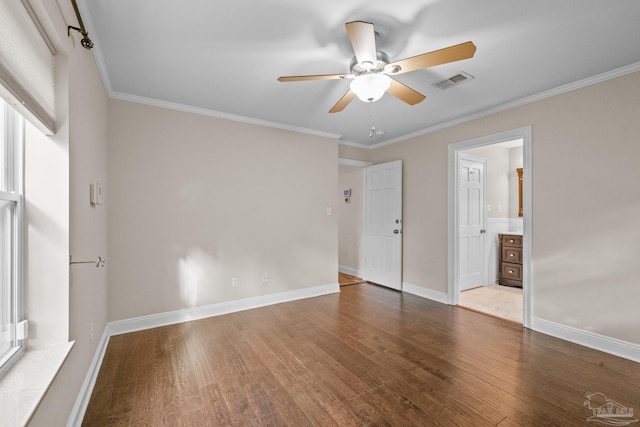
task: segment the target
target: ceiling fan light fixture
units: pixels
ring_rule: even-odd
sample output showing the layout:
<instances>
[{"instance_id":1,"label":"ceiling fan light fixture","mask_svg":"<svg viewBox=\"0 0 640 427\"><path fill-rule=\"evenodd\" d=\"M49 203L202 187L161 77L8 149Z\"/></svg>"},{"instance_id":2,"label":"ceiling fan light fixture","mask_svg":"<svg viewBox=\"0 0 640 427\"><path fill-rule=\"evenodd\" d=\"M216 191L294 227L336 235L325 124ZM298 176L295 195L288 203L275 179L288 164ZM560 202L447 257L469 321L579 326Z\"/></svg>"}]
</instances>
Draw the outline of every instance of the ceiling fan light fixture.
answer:
<instances>
[{"instance_id":1,"label":"ceiling fan light fixture","mask_svg":"<svg viewBox=\"0 0 640 427\"><path fill-rule=\"evenodd\" d=\"M365 102L372 102L376 101L382 97L391 84L391 78L384 74L365 74L357 77L350 83L350 88L356 95L359 99Z\"/></svg>"}]
</instances>

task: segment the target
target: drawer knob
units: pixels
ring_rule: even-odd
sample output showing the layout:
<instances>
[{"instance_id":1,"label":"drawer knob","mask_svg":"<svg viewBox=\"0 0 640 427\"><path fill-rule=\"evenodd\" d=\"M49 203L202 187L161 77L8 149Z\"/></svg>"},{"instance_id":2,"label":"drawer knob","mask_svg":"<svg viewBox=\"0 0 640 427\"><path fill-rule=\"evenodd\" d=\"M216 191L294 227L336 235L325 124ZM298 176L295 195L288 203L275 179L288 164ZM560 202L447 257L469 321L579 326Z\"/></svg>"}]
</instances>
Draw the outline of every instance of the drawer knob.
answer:
<instances>
[{"instance_id":1,"label":"drawer knob","mask_svg":"<svg viewBox=\"0 0 640 427\"><path fill-rule=\"evenodd\" d=\"M509 270L509 273L513 273L513 270Z\"/></svg>"},{"instance_id":2,"label":"drawer knob","mask_svg":"<svg viewBox=\"0 0 640 427\"><path fill-rule=\"evenodd\" d=\"M511 253L511 254L508 255L511 257L513 257L515 255Z\"/></svg>"},{"instance_id":3,"label":"drawer knob","mask_svg":"<svg viewBox=\"0 0 640 427\"><path fill-rule=\"evenodd\" d=\"M512 239L509 240L510 243L514 243L514 240Z\"/></svg>"}]
</instances>

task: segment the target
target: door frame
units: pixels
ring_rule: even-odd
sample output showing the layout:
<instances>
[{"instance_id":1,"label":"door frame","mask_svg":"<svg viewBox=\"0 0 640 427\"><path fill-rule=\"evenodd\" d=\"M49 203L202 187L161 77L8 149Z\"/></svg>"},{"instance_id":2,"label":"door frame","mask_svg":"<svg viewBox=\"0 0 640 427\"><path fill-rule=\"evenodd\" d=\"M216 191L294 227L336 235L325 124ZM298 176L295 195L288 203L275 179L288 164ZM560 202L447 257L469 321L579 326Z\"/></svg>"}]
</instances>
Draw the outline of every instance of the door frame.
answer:
<instances>
[{"instance_id":1,"label":"door frame","mask_svg":"<svg viewBox=\"0 0 640 427\"><path fill-rule=\"evenodd\" d=\"M487 230L487 222L486 203L487 197L486 193L487 183L487 160L484 158L464 153L461 150L458 154L458 162L461 160L465 160L482 164L483 166L482 182L481 183L483 191L482 200L482 205L485 206L484 215L483 214L481 229ZM483 269L481 286L487 286L487 264L486 241L485 243L486 236L485 232L480 234L482 252L482 258ZM459 169L456 174L458 189L460 184L459 179ZM457 216L458 220L458 226L455 230L459 231L459 216ZM458 287L460 284L459 279L458 281ZM456 203L460 203L458 199ZM458 163L458 170L460 166Z\"/></svg>"},{"instance_id":2,"label":"door frame","mask_svg":"<svg viewBox=\"0 0 640 427\"><path fill-rule=\"evenodd\" d=\"M450 305L458 305L460 288L459 290L458 229L458 181L459 153L463 150L521 138L523 139L523 233L524 237L523 242L523 326L531 329L532 317L531 308L533 303L532 298L533 293L532 266L531 258L532 248L532 132L531 125L494 134L455 143L449 144L448 149L448 301Z\"/></svg>"}]
</instances>

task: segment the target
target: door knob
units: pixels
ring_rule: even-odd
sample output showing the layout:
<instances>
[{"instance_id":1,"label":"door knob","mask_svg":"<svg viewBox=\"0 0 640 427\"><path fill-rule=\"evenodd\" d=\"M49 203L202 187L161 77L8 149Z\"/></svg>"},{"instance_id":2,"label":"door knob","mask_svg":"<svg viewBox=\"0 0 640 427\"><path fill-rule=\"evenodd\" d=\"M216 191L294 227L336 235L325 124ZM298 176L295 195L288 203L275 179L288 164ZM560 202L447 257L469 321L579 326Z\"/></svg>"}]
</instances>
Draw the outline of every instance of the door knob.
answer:
<instances>
[{"instance_id":1,"label":"door knob","mask_svg":"<svg viewBox=\"0 0 640 427\"><path fill-rule=\"evenodd\" d=\"M392 232L395 234L399 234L400 231L397 229L396 229Z\"/></svg>"},{"instance_id":2,"label":"door knob","mask_svg":"<svg viewBox=\"0 0 640 427\"><path fill-rule=\"evenodd\" d=\"M481 228L480 233L486 233L486 229L482 229Z\"/></svg>"}]
</instances>

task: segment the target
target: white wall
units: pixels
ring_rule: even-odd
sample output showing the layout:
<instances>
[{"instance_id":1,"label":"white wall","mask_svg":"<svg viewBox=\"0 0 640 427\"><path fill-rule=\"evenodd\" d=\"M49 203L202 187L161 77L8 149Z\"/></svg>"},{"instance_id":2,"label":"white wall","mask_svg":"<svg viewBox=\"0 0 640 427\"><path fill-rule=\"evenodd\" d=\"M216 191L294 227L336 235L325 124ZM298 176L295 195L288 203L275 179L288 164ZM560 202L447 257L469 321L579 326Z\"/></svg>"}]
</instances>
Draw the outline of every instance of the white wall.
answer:
<instances>
[{"instance_id":1,"label":"white wall","mask_svg":"<svg viewBox=\"0 0 640 427\"><path fill-rule=\"evenodd\" d=\"M338 205L339 265L340 271L349 274L362 277L364 269L364 228L363 219L364 213L363 208L364 192L364 168L339 165L339 172ZM343 191L347 189L351 189L350 203L344 203Z\"/></svg>"},{"instance_id":2,"label":"white wall","mask_svg":"<svg viewBox=\"0 0 640 427\"><path fill-rule=\"evenodd\" d=\"M395 144L372 150L373 163L402 159L404 163L405 196L404 281L440 292L447 292L447 145L525 126L532 125L533 227L532 239L533 275L533 317L634 343L640 344L638 300L638 279L640 275L640 228L636 225L640 214L640 170L637 165L640 154L638 114L640 110L640 71L622 77L549 98Z\"/></svg>"},{"instance_id":3,"label":"white wall","mask_svg":"<svg viewBox=\"0 0 640 427\"><path fill-rule=\"evenodd\" d=\"M68 258L69 244L69 201L68 197L69 175L69 153L68 140L58 135L52 138L44 135L28 122L25 127L25 195L26 257L25 268L26 318L30 321L28 346L40 347L69 341L69 280Z\"/></svg>"},{"instance_id":4,"label":"white wall","mask_svg":"<svg viewBox=\"0 0 640 427\"><path fill-rule=\"evenodd\" d=\"M28 344L38 346L74 339L75 345L30 422L30 426L62 426L66 423L106 325L107 317L107 271L90 265L69 266L69 253L77 260L93 259L107 254L107 217L105 209L89 207L89 182L100 181L106 185L107 99L91 53L80 46L78 38L67 36L66 22L75 22L73 10L68 2L59 4L54 0L30 0L56 46L59 56L56 87L57 131L53 137L29 136L26 158L28 168L32 166L27 178L27 215L30 219L29 230L27 301L29 319L34 321L34 333ZM42 243L43 241L56 242L57 247ZM108 202L108 188L104 197ZM91 324L94 332L91 338Z\"/></svg>"},{"instance_id":5,"label":"white wall","mask_svg":"<svg viewBox=\"0 0 640 427\"><path fill-rule=\"evenodd\" d=\"M110 320L118 320L322 285L337 283L338 259L337 215L338 157L337 142L323 138L121 101L111 100L109 104L109 238ZM266 285L261 282L261 272L268 272L270 279ZM239 287L232 288L232 277L239 277ZM331 208L335 214L327 216L327 208Z\"/></svg>"}]
</instances>

